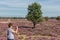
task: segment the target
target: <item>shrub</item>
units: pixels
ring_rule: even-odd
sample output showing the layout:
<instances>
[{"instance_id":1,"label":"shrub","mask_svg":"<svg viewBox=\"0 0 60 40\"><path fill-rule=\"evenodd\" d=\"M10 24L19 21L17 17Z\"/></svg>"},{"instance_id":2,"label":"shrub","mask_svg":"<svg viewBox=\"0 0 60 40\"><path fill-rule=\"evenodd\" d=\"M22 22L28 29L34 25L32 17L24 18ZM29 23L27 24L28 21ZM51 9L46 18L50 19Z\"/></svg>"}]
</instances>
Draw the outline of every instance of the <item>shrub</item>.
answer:
<instances>
[{"instance_id":1,"label":"shrub","mask_svg":"<svg viewBox=\"0 0 60 40\"><path fill-rule=\"evenodd\" d=\"M57 16L56 19L59 20L60 20L60 16Z\"/></svg>"}]
</instances>

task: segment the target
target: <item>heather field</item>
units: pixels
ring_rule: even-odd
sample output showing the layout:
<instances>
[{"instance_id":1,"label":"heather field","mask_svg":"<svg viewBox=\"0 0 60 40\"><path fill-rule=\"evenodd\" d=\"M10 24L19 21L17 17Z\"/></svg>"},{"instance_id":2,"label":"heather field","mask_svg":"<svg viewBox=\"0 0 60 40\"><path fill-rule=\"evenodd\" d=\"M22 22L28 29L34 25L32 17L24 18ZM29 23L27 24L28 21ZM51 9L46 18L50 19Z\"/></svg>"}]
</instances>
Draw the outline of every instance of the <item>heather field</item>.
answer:
<instances>
[{"instance_id":1,"label":"heather field","mask_svg":"<svg viewBox=\"0 0 60 40\"><path fill-rule=\"evenodd\" d=\"M28 21L25 19L10 19L10 21L7 20L9 19L0 19L0 40L7 40L7 32L8 24L9 22L13 23L14 26L18 26L17 25L19 26L18 34L15 35L15 40L60 40L60 21L59 21L55 19L48 19L48 21L43 21L43 22L36 25L36 28L32 29L31 27L33 27L33 26L32 22ZM15 27L14 28L15 30Z\"/></svg>"}]
</instances>

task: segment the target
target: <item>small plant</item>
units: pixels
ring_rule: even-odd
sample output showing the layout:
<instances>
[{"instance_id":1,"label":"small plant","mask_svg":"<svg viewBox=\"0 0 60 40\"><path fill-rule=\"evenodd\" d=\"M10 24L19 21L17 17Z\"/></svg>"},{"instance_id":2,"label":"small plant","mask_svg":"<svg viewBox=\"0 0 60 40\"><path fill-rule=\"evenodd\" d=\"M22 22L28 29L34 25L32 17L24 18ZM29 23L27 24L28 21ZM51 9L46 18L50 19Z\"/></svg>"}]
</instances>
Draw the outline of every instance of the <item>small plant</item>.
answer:
<instances>
[{"instance_id":1,"label":"small plant","mask_svg":"<svg viewBox=\"0 0 60 40\"><path fill-rule=\"evenodd\" d=\"M60 20L60 16L57 16L56 19L59 20Z\"/></svg>"},{"instance_id":2,"label":"small plant","mask_svg":"<svg viewBox=\"0 0 60 40\"><path fill-rule=\"evenodd\" d=\"M48 17L44 17L46 21L48 21Z\"/></svg>"}]
</instances>

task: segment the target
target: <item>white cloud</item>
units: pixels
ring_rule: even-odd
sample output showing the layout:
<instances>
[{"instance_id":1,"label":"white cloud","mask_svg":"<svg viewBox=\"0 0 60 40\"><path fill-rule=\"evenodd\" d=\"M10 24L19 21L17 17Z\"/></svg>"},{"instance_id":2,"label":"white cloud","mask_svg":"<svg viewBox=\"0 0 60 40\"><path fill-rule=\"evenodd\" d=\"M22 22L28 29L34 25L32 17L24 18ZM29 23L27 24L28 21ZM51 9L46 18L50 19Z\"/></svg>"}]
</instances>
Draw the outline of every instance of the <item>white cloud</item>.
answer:
<instances>
[{"instance_id":1,"label":"white cloud","mask_svg":"<svg viewBox=\"0 0 60 40\"><path fill-rule=\"evenodd\" d=\"M46 15L50 13L52 14L53 13L54 15L52 15L53 16L55 15L54 13L59 14L60 15L59 13L60 13L60 0L0 0L0 12L1 12L0 14L4 12L5 13L5 10L7 13L10 13L6 11L11 11L12 14L12 11L15 13L14 11L20 11L22 13L25 13L26 14L26 12L25 11L27 11L27 8L29 4L33 3L33 2L37 2L41 4L42 7L43 14ZM47 14L44 13L47 13ZM12 11L11 10L12 10ZM2 12L1 11L2 11ZM21 11L22 11L22 12ZM17 13L17 12L16 12ZM50 16L51 16L51 15Z\"/></svg>"},{"instance_id":2,"label":"white cloud","mask_svg":"<svg viewBox=\"0 0 60 40\"><path fill-rule=\"evenodd\" d=\"M28 1L23 1L25 0L21 1L23 0L4 0L6 1L2 0L4 1L0 1L0 4L9 5L7 6L14 7L27 7L28 3Z\"/></svg>"},{"instance_id":3,"label":"white cloud","mask_svg":"<svg viewBox=\"0 0 60 40\"><path fill-rule=\"evenodd\" d=\"M42 9L44 17L45 16L51 16L49 17L54 16L60 16L60 6L44 6Z\"/></svg>"}]
</instances>

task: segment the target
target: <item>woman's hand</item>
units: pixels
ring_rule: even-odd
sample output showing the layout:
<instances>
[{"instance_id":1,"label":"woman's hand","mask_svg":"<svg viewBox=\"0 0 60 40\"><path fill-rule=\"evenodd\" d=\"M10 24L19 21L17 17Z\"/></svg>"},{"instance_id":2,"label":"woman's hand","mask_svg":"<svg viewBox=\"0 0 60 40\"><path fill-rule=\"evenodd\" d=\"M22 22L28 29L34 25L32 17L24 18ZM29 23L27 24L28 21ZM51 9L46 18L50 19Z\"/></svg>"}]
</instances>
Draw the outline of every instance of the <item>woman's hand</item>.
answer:
<instances>
[{"instance_id":1,"label":"woman's hand","mask_svg":"<svg viewBox=\"0 0 60 40\"><path fill-rule=\"evenodd\" d=\"M15 32L12 28L11 31L12 29L12 32L17 34L18 32L18 25Z\"/></svg>"},{"instance_id":2,"label":"woman's hand","mask_svg":"<svg viewBox=\"0 0 60 40\"><path fill-rule=\"evenodd\" d=\"M18 30L18 25L17 28Z\"/></svg>"},{"instance_id":3,"label":"woman's hand","mask_svg":"<svg viewBox=\"0 0 60 40\"><path fill-rule=\"evenodd\" d=\"M16 31L18 32L18 25Z\"/></svg>"}]
</instances>

